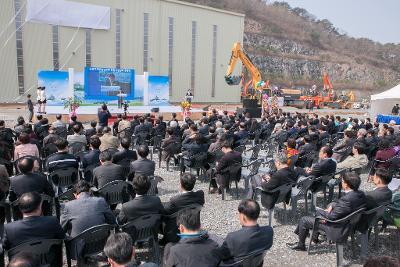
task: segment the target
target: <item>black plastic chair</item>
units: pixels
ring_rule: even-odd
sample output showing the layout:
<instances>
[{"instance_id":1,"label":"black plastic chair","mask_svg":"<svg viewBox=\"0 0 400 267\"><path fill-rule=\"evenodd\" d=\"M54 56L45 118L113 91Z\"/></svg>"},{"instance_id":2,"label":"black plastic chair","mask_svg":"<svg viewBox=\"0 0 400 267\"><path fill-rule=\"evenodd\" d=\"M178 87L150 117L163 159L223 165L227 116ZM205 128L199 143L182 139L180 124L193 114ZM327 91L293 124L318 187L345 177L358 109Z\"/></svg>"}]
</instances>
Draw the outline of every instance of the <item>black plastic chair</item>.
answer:
<instances>
[{"instance_id":1,"label":"black plastic chair","mask_svg":"<svg viewBox=\"0 0 400 267\"><path fill-rule=\"evenodd\" d=\"M259 153L261 149L261 145L255 145L255 146L247 150L244 151L246 152L250 152L251 150L251 155L248 157L243 156L243 159L246 160L246 163L251 162L255 160L257 160Z\"/></svg>"},{"instance_id":2,"label":"black plastic chair","mask_svg":"<svg viewBox=\"0 0 400 267\"><path fill-rule=\"evenodd\" d=\"M231 263L226 263L222 262L217 266L222 267L262 267L264 262L264 258L266 253L266 250L260 250L253 252L248 255L239 258L235 258L233 262Z\"/></svg>"},{"instance_id":3,"label":"black plastic chair","mask_svg":"<svg viewBox=\"0 0 400 267\"><path fill-rule=\"evenodd\" d=\"M148 177L151 183L150 189L148 190L147 195L154 196L158 195L158 186L157 188L158 183L162 182L164 180L159 176L150 176Z\"/></svg>"},{"instance_id":4,"label":"black plastic chair","mask_svg":"<svg viewBox=\"0 0 400 267\"><path fill-rule=\"evenodd\" d=\"M274 211L276 204L283 203L284 207L285 215L285 223L287 222L286 201L288 197L291 192L292 188L295 184L296 183L288 183L274 189L270 191L266 191L261 187L259 187L255 188L261 192L261 196L262 198L262 194L266 194L271 195L277 194L277 197L273 207L268 209L268 212L269 226L272 226L272 219Z\"/></svg>"},{"instance_id":5,"label":"black plastic chair","mask_svg":"<svg viewBox=\"0 0 400 267\"><path fill-rule=\"evenodd\" d=\"M118 133L118 137L121 141L122 138L131 138L132 136L132 134L133 130L129 127L126 128L122 130Z\"/></svg>"},{"instance_id":6,"label":"black plastic chair","mask_svg":"<svg viewBox=\"0 0 400 267\"><path fill-rule=\"evenodd\" d=\"M162 139L163 141L163 136L159 135L155 135L157 136L153 136L150 141L151 145L150 147L149 145L150 152L150 156L151 160L153 160L153 156L155 152L156 153L161 149Z\"/></svg>"},{"instance_id":7,"label":"black plastic chair","mask_svg":"<svg viewBox=\"0 0 400 267\"><path fill-rule=\"evenodd\" d=\"M110 182L103 186L102 188L98 189L97 194L105 199L106 201L110 206L118 204L122 204L129 201L130 196L129 191L129 185L127 182L120 180L116 180L111 182Z\"/></svg>"},{"instance_id":8,"label":"black plastic chair","mask_svg":"<svg viewBox=\"0 0 400 267\"><path fill-rule=\"evenodd\" d=\"M378 223L382 218L385 211L387 207L390 203L385 203L373 209L365 210L362 215L359 223L355 229L357 231L361 233L361 259L366 260L368 256L369 236L373 228L375 237L375 241L374 245L376 246L377 244L379 232L378 227ZM352 234L352 240L354 240L355 231Z\"/></svg>"},{"instance_id":9,"label":"black plastic chair","mask_svg":"<svg viewBox=\"0 0 400 267\"><path fill-rule=\"evenodd\" d=\"M205 173L205 166L207 159L207 152L201 152L197 154L190 158L185 156L180 159L183 160L183 165L184 163L185 168L189 168L189 172L192 173L192 169L195 169L198 175L200 174L200 171L204 171L202 172ZM182 173L182 168L181 170L181 175Z\"/></svg>"},{"instance_id":10,"label":"black plastic chair","mask_svg":"<svg viewBox=\"0 0 400 267\"><path fill-rule=\"evenodd\" d=\"M258 159L246 165L242 165L242 169L241 176L243 177L245 185L245 190L248 190L249 188L250 181L253 177L259 173L259 170L264 161L263 159Z\"/></svg>"},{"instance_id":11,"label":"black plastic chair","mask_svg":"<svg viewBox=\"0 0 400 267\"><path fill-rule=\"evenodd\" d=\"M123 176L127 179L130 172L131 159L125 158L123 159L117 163L116 164L121 166L123 169Z\"/></svg>"},{"instance_id":12,"label":"black plastic chair","mask_svg":"<svg viewBox=\"0 0 400 267\"><path fill-rule=\"evenodd\" d=\"M49 266L54 267L62 267L63 265L62 248L63 240L57 239L44 239L42 240L36 240L23 243L7 251L9 262L16 254L23 252L29 252L38 257L40 261L41 266L48 264Z\"/></svg>"},{"instance_id":13,"label":"black plastic chair","mask_svg":"<svg viewBox=\"0 0 400 267\"><path fill-rule=\"evenodd\" d=\"M65 127L56 127L55 133L60 137L66 139L68 134L67 128Z\"/></svg>"},{"instance_id":14,"label":"black plastic chair","mask_svg":"<svg viewBox=\"0 0 400 267\"><path fill-rule=\"evenodd\" d=\"M222 170L222 174L220 175L223 175L228 178L228 188L231 188L231 183L234 182L236 187L236 196L238 200L239 198L239 194L238 181L240 180L241 176L241 172L242 164L240 163L235 163L227 168L227 170ZM225 200L226 188L223 188L222 193L222 200Z\"/></svg>"},{"instance_id":15,"label":"black plastic chair","mask_svg":"<svg viewBox=\"0 0 400 267\"><path fill-rule=\"evenodd\" d=\"M56 145L53 143L50 143L46 144L43 148L42 146L41 155L43 160L42 161L49 156L57 152L58 151Z\"/></svg>"},{"instance_id":16,"label":"black plastic chair","mask_svg":"<svg viewBox=\"0 0 400 267\"><path fill-rule=\"evenodd\" d=\"M121 227L121 231L125 232L132 236L133 240L137 243L139 242L142 243L144 242L149 244L152 248L152 254L156 263L159 264L161 260L160 254L160 250L158 242L158 231L160 227L161 221L161 214L149 214L140 217L122 226Z\"/></svg>"},{"instance_id":17,"label":"black plastic chair","mask_svg":"<svg viewBox=\"0 0 400 267\"><path fill-rule=\"evenodd\" d=\"M10 223L11 221L11 206L9 202L4 200L2 201L0 201L0 214L4 214L4 217L2 218L0 218L0 223L4 224L4 222Z\"/></svg>"},{"instance_id":18,"label":"black plastic chair","mask_svg":"<svg viewBox=\"0 0 400 267\"><path fill-rule=\"evenodd\" d=\"M176 163L178 161L177 156L181 151L181 143L179 142L175 142L171 144L167 146L169 147L159 149L159 168L161 168L161 164L163 157L163 151L164 153L167 149L169 153L170 152L168 157L165 157L166 167L167 171L169 171L169 163L172 157Z\"/></svg>"},{"instance_id":19,"label":"black plastic chair","mask_svg":"<svg viewBox=\"0 0 400 267\"><path fill-rule=\"evenodd\" d=\"M82 171L84 180L85 180L90 183L94 182L93 181L93 171L96 167L100 166L100 162L92 164L91 164L85 167Z\"/></svg>"},{"instance_id":20,"label":"black plastic chair","mask_svg":"<svg viewBox=\"0 0 400 267\"><path fill-rule=\"evenodd\" d=\"M79 172L77 168L72 167L69 167L65 168L61 168L56 170L52 172L48 175L48 179L52 184L55 189L56 193L55 202L56 215L59 219L60 217L60 202L66 192L68 192L79 179Z\"/></svg>"},{"instance_id":21,"label":"black plastic chair","mask_svg":"<svg viewBox=\"0 0 400 267\"><path fill-rule=\"evenodd\" d=\"M343 266L343 245L347 240L348 236L353 230L355 226L359 221L362 215L366 208L360 208L347 216L341 219L333 221L325 218L321 216L316 216L311 235L311 237L316 236L316 232L319 231L319 224L323 221L332 225L336 225L343 228L343 230L348 227L347 235L342 236L341 240L335 240L339 237L332 237L327 234L327 239L331 241L336 243L336 266ZM312 242L313 238L310 238L309 243L308 250L308 254L310 254Z\"/></svg>"},{"instance_id":22,"label":"black plastic chair","mask_svg":"<svg viewBox=\"0 0 400 267\"><path fill-rule=\"evenodd\" d=\"M313 163L316 159L318 155L318 152L314 151L308 153L298 157L297 164L297 166L302 167L300 168L311 167Z\"/></svg>"},{"instance_id":23,"label":"black plastic chair","mask_svg":"<svg viewBox=\"0 0 400 267\"><path fill-rule=\"evenodd\" d=\"M104 247L109 236L111 231L114 230L115 226L106 224L102 224L97 226L91 227L72 239L68 240L65 240L66 252L67 263L68 267L71 267L71 260L77 260L77 266L83 266L89 261L91 257L95 256L103 251Z\"/></svg>"},{"instance_id":24,"label":"black plastic chair","mask_svg":"<svg viewBox=\"0 0 400 267\"><path fill-rule=\"evenodd\" d=\"M297 202L299 198L300 197L304 196L305 198L305 209L307 213L308 211L308 207L307 192L313 182L314 177L306 177L303 181L298 181L294 187L292 188L291 195L291 204L292 214L295 214L297 209Z\"/></svg>"},{"instance_id":25,"label":"black plastic chair","mask_svg":"<svg viewBox=\"0 0 400 267\"><path fill-rule=\"evenodd\" d=\"M323 192L324 196L324 204L326 207L327 203L327 190L328 182L332 179L334 179L334 173L314 178L312 183L306 191L306 197L308 192L312 193L311 194L311 205L314 210L316 206L317 194L319 192ZM306 210L307 214L308 210ZM306 200L307 202L307 197Z\"/></svg>"},{"instance_id":26,"label":"black plastic chair","mask_svg":"<svg viewBox=\"0 0 400 267\"><path fill-rule=\"evenodd\" d=\"M234 148L233 150L237 152L242 153L246 150L246 146L242 144L240 144L240 145Z\"/></svg>"},{"instance_id":27,"label":"black plastic chair","mask_svg":"<svg viewBox=\"0 0 400 267\"><path fill-rule=\"evenodd\" d=\"M80 152L82 152L86 150L86 143L80 142L74 142L68 145L68 149L70 154L76 155Z\"/></svg>"}]
</instances>

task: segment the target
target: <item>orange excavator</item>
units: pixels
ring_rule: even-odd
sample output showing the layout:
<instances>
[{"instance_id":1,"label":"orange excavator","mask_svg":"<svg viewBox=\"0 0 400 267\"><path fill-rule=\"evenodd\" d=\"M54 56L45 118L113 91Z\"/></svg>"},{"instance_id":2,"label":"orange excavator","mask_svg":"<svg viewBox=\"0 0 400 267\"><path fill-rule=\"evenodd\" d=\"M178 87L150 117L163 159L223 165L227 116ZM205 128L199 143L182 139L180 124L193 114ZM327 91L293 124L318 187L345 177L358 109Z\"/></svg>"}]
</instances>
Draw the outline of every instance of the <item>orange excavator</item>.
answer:
<instances>
[{"instance_id":1,"label":"orange excavator","mask_svg":"<svg viewBox=\"0 0 400 267\"><path fill-rule=\"evenodd\" d=\"M226 74L225 79L228 85L237 85L242 84L243 90L242 96L245 98L256 99L257 95L257 90L261 91L269 87L269 81L264 82L261 77L261 73L254 65L250 59L241 48L240 42L236 42L233 47L231 56ZM236 65L238 58L250 74L251 80L247 82L244 81L244 73L240 76L232 76L233 71ZM250 84L254 88L253 92L249 92L252 90L249 90Z\"/></svg>"},{"instance_id":2,"label":"orange excavator","mask_svg":"<svg viewBox=\"0 0 400 267\"><path fill-rule=\"evenodd\" d=\"M334 103L334 93L332 83L331 83L329 78L328 73L324 72L323 75L323 91L325 92L316 92L316 87L313 88L311 93L310 95L306 95L300 96L300 100L306 102L312 102L313 106L318 108L322 108L326 105L328 105Z\"/></svg>"}]
</instances>

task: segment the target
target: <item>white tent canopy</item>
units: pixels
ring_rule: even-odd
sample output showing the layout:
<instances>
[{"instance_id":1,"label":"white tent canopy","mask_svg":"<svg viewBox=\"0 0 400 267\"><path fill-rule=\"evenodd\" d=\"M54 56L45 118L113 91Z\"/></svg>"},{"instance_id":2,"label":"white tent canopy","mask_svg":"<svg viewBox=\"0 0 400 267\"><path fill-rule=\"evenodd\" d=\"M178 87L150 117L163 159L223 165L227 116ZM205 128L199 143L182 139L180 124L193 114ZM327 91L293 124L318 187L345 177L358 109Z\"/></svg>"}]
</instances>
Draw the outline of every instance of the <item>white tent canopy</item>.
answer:
<instances>
[{"instance_id":1,"label":"white tent canopy","mask_svg":"<svg viewBox=\"0 0 400 267\"><path fill-rule=\"evenodd\" d=\"M396 104L400 104L400 84L386 91L379 93L380 94L371 95L371 105L370 114L371 118L375 118L378 114L382 114L384 115L391 114L392 107Z\"/></svg>"},{"instance_id":2,"label":"white tent canopy","mask_svg":"<svg viewBox=\"0 0 400 267\"><path fill-rule=\"evenodd\" d=\"M400 84L388 90L378 94L372 95L371 96L371 100L389 99L395 99L395 98L399 99L400 97Z\"/></svg>"}]
</instances>

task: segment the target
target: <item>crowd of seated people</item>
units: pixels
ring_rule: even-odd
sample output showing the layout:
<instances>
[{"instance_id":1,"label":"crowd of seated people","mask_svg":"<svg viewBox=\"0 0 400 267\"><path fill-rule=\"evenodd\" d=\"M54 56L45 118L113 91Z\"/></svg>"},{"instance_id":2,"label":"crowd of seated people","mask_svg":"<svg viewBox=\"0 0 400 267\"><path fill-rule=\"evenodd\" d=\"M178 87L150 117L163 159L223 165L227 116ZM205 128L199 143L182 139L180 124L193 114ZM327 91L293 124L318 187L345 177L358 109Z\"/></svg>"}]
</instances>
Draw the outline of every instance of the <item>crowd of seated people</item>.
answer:
<instances>
[{"instance_id":1,"label":"crowd of seated people","mask_svg":"<svg viewBox=\"0 0 400 267\"><path fill-rule=\"evenodd\" d=\"M229 171L233 165L241 164L244 152L240 147L269 146L276 145L278 150L273 157L274 167L265 173L259 172L249 189L254 191L259 185L264 191L261 198L262 207L269 209L274 206L278 193L267 193L287 183L300 183L305 179L316 178L326 175L333 175L327 186L332 189L339 184L345 193L318 214L330 220L343 218L359 208L371 209L388 202L398 203L399 193L393 193L389 187L396 164L395 158L400 152L400 141L398 130L393 125L373 124L368 120L327 116L321 117L316 114L294 114L279 112L264 116L261 121L251 118L250 114L220 114L214 109L209 115L205 113L198 123L187 118L182 122L178 121L175 113L168 122L150 115L136 116L130 121L126 115L121 115L112 127L108 126L108 111L103 108L99 114L100 122L91 122L88 128L73 115L69 124L63 122L61 115L57 115L53 124L41 115L33 126L19 117L14 129L6 128L4 121L0 121L0 156L3 160L0 165L0 195L3 201L18 202L19 216L15 216L15 221L4 225L3 248L7 250L29 240L74 238L91 227L103 224L122 226L146 215L157 214L162 216L160 245L165 245L163 262L165 266L216 266L222 261L231 261L261 249L268 250L272 245L273 228L259 226L257 222L261 207L252 197L252 191L246 192L248 199L241 201L238 210L242 229L229 234L222 243L201 229L199 209L187 209L195 205L201 208L205 203L204 192L195 190L196 176L186 172L190 168L203 169L210 176L212 193L222 193L224 189L229 189L232 175ZM153 178L156 173L156 164L149 156L155 149L159 150L161 159L167 163L172 159L181 172L180 181L176 188L181 192L163 204L157 195L150 194ZM135 255L134 248L125 244L133 244L135 238L122 234L111 235L104 250L112 266L123 266L134 261ZM113 181L125 181L130 187L130 199L118 207L110 204L97 192ZM80 178L67 188L60 188L47 178L54 172L70 167L80 172ZM54 197L67 190L72 190L73 198L62 205L59 219L51 216L52 210L46 201L42 201L43 195ZM299 241L289 246L297 250L306 250L305 241L315 219L311 216L305 216L300 219L296 232L299 236ZM363 193L360 189L360 170L370 165L370 179L376 186L375 191ZM385 224L397 223L400 215L392 210L385 214ZM335 228L328 223L319 225L328 236L337 235ZM83 143L83 151L70 150L74 143ZM240 169L234 176L237 182L241 177ZM1 222L5 223L5 214L1 213ZM84 171L93 166L88 176ZM313 241L318 242L318 236L312 236ZM266 160L261 153L259 159ZM127 160L129 171L125 171ZM116 248L123 245L125 250ZM159 136L161 143L155 142Z\"/></svg>"}]
</instances>

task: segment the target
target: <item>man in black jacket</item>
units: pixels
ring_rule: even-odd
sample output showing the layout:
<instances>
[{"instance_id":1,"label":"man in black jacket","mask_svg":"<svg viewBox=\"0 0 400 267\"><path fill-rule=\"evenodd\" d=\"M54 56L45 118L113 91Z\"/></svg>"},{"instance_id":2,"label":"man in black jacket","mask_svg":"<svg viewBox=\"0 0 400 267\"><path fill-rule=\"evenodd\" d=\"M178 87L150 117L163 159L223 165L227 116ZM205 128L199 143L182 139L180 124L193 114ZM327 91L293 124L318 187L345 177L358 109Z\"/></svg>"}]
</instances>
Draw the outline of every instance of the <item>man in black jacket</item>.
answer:
<instances>
[{"instance_id":1,"label":"man in black jacket","mask_svg":"<svg viewBox=\"0 0 400 267\"><path fill-rule=\"evenodd\" d=\"M139 158L131 163L130 168L129 178L130 180L136 175L154 176L155 166L155 162L151 160L147 159L147 157L149 153L149 149L147 145L140 145L137 150L137 152L139 156Z\"/></svg>"},{"instance_id":2,"label":"man in black jacket","mask_svg":"<svg viewBox=\"0 0 400 267\"><path fill-rule=\"evenodd\" d=\"M242 229L228 234L222 245L218 250L221 260L225 261L245 256L256 251L269 249L273 243L273 229L269 226L259 226L257 222L260 212L260 206L256 201L248 199L240 201L238 208L240 224L242 225Z\"/></svg>"},{"instance_id":3,"label":"man in black jacket","mask_svg":"<svg viewBox=\"0 0 400 267\"><path fill-rule=\"evenodd\" d=\"M147 176L141 175L136 175L133 180L133 189L136 194L135 198L132 200L123 204L120 212L117 218L117 222L121 225L134 220L142 216L149 214L164 214L164 208L158 196L150 196L146 195L151 185L151 183Z\"/></svg>"},{"instance_id":4,"label":"man in black jacket","mask_svg":"<svg viewBox=\"0 0 400 267\"><path fill-rule=\"evenodd\" d=\"M337 201L333 203L325 210L318 210L317 215L330 220L337 220L343 218L357 210L366 206L366 198L364 193L358 190L361 183L359 176L353 172L349 172L344 175L342 181L342 187L346 194ZM310 216L303 216L300 220L295 232L298 235L299 241L293 244L286 244L294 250L304 251L306 250L305 241L310 229L312 229L314 224L315 218ZM341 240L343 233L347 233L349 231L342 231L345 226L341 227L337 227L325 222L321 222L319 225L319 229L325 232L330 240ZM311 237L314 241L318 241L318 236Z\"/></svg>"},{"instance_id":5,"label":"man in black jacket","mask_svg":"<svg viewBox=\"0 0 400 267\"><path fill-rule=\"evenodd\" d=\"M131 141L129 138L125 137L121 139L121 149L112 156L113 160L112 159L113 163L118 164L123 160L128 160L133 161L137 160L137 156L136 151L130 150Z\"/></svg>"},{"instance_id":6,"label":"man in black jacket","mask_svg":"<svg viewBox=\"0 0 400 267\"><path fill-rule=\"evenodd\" d=\"M215 192L217 187L217 182L219 186L218 191L221 194L223 189L228 187L229 180L229 176L226 175L227 172L229 172L229 168L233 166L234 164L241 163L242 161L242 157L240 152L233 151L232 149L232 145L230 142L226 141L227 142L224 142L221 149L224 154L221 159L217 162L216 169L216 174L215 179L212 180L211 185L214 189L213 188L213 192ZM240 173L237 173L237 176L240 177ZM241 172L241 170L238 171Z\"/></svg>"},{"instance_id":7,"label":"man in black jacket","mask_svg":"<svg viewBox=\"0 0 400 267\"><path fill-rule=\"evenodd\" d=\"M203 206L205 202L204 197L204 192L201 190L194 192L193 189L195 185L196 181L196 177L191 174L186 173L181 176L180 181L180 187L181 193L175 196L171 197L170 201L164 204L165 211L165 215L171 215L181 210L190 205L199 205ZM171 242L175 242L179 240L178 235L177 237L178 229L176 223L176 218L171 218L165 217L164 222L165 223L163 232L164 236L162 243Z\"/></svg>"},{"instance_id":8,"label":"man in black jacket","mask_svg":"<svg viewBox=\"0 0 400 267\"><path fill-rule=\"evenodd\" d=\"M90 151L84 155L83 156L81 160L83 168L85 168L90 165L95 165L100 164L100 162L99 158L100 152L99 147L100 149L101 142L98 136L94 136L90 137Z\"/></svg>"},{"instance_id":9,"label":"man in black jacket","mask_svg":"<svg viewBox=\"0 0 400 267\"><path fill-rule=\"evenodd\" d=\"M112 157L110 152L106 151L102 151L100 154L99 158L100 160L101 166L97 167L93 170L93 183L97 188L101 188L102 187L108 183L117 180L125 180L125 179L122 166L112 163Z\"/></svg>"},{"instance_id":10,"label":"man in black jacket","mask_svg":"<svg viewBox=\"0 0 400 267\"><path fill-rule=\"evenodd\" d=\"M319 162L310 168L307 168L303 169L297 168L296 171L301 175L308 176L312 176L316 178L322 176L335 173L336 169L336 162L331 158L333 153L332 150L329 146L324 146L320 149L319 156Z\"/></svg>"},{"instance_id":11,"label":"man in black jacket","mask_svg":"<svg viewBox=\"0 0 400 267\"><path fill-rule=\"evenodd\" d=\"M385 169L377 169L374 176L372 180L376 187L373 191L367 192L366 191L367 205L367 209L372 209L377 207L385 203L387 203L391 202L392 198L392 191L388 188L388 184L391 182L392 178L391 174Z\"/></svg>"},{"instance_id":12,"label":"man in black jacket","mask_svg":"<svg viewBox=\"0 0 400 267\"><path fill-rule=\"evenodd\" d=\"M217 250L218 244L209 238L207 233L201 231L200 212L189 209L185 209L180 212L177 219L177 223L179 226L180 233L181 238L179 242L175 244L170 243L165 246L163 259L165 267L182 267L186 266L209 267L217 266L220 260Z\"/></svg>"},{"instance_id":13,"label":"man in black jacket","mask_svg":"<svg viewBox=\"0 0 400 267\"><path fill-rule=\"evenodd\" d=\"M50 173L57 169L71 167L78 169L79 165L77 160L75 156L71 154L68 153L68 143L66 139L60 138L55 142L58 152L48 157L48 158L45 165L45 169Z\"/></svg>"},{"instance_id":14,"label":"man in black jacket","mask_svg":"<svg viewBox=\"0 0 400 267\"><path fill-rule=\"evenodd\" d=\"M55 193L51 184L49 183L44 175L40 173L33 173L34 161L29 158L25 158L19 162L18 167L22 174L15 176L10 179L10 187L9 200L14 201L18 199L22 194L30 192L36 192L40 194L45 194L54 197ZM51 208L46 204L44 210L46 215L51 213Z\"/></svg>"},{"instance_id":15,"label":"man in black jacket","mask_svg":"<svg viewBox=\"0 0 400 267\"><path fill-rule=\"evenodd\" d=\"M262 177L263 181L262 180L261 187L266 191L270 191L275 189L285 184L290 183L295 183L297 179L297 174L293 169L289 167L287 154L283 152L279 152L274 158L274 162L277 170L271 177L269 175L265 175ZM279 192L274 193L270 193L262 192L261 197L261 202L263 206L269 209L273 207L277 199Z\"/></svg>"},{"instance_id":16,"label":"man in black jacket","mask_svg":"<svg viewBox=\"0 0 400 267\"><path fill-rule=\"evenodd\" d=\"M23 219L6 224L4 227L3 248L8 250L17 246L23 243L35 240L52 239L64 239L65 235L56 217L48 216L41 216L42 212L42 200L39 194L35 192L30 192L22 195L19 199L19 208L23 215Z\"/></svg>"},{"instance_id":17,"label":"man in black jacket","mask_svg":"<svg viewBox=\"0 0 400 267\"><path fill-rule=\"evenodd\" d=\"M201 190L197 191L193 191L196 181L196 177L191 174L186 173L181 176L180 181L180 187L181 193L175 196L171 197L170 201L164 204L165 212L166 216L172 214L188 206L193 204L204 205L205 200L204 199L204 192Z\"/></svg>"}]
</instances>

